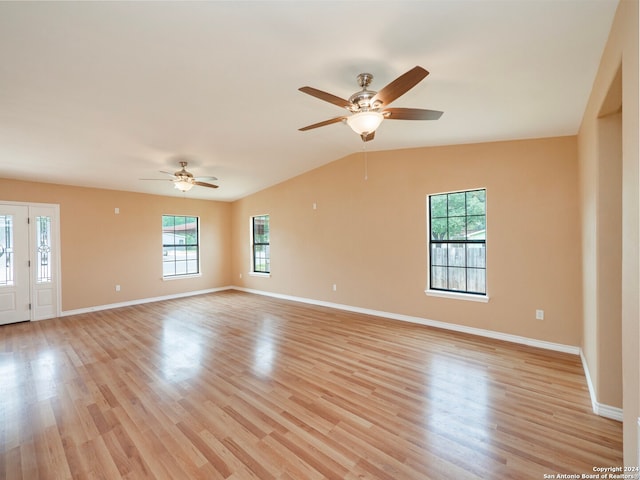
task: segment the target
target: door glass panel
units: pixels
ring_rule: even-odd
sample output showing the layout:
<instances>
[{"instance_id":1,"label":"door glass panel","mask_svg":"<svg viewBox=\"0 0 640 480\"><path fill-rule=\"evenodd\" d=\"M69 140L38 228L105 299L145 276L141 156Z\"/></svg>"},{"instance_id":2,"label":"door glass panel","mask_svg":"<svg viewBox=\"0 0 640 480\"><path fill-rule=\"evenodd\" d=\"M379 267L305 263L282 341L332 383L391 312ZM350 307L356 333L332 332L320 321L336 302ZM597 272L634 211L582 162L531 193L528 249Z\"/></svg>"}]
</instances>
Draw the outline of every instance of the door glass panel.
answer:
<instances>
[{"instance_id":1,"label":"door glass panel","mask_svg":"<svg viewBox=\"0 0 640 480\"><path fill-rule=\"evenodd\" d=\"M13 215L0 215L0 286L14 285L13 252Z\"/></svg>"},{"instance_id":2,"label":"door glass panel","mask_svg":"<svg viewBox=\"0 0 640 480\"><path fill-rule=\"evenodd\" d=\"M51 264L50 260L51 250L51 218L47 216L36 216L37 240L37 283L51 283Z\"/></svg>"}]
</instances>

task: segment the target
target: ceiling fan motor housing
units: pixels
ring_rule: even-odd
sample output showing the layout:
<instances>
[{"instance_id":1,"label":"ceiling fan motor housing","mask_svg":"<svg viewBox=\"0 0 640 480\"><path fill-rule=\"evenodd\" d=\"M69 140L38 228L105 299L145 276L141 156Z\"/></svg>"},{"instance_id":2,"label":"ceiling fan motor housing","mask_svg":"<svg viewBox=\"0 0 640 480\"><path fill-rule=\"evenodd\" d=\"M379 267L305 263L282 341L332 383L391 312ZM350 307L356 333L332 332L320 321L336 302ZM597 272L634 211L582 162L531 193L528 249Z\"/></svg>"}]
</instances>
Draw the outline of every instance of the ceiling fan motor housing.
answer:
<instances>
[{"instance_id":1,"label":"ceiling fan motor housing","mask_svg":"<svg viewBox=\"0 0 640 480\"><path fill-rule=\"evenodd\" d=\"M373 105L371 101L377 92L365 89L354 94L349 98L349 100L353 106L349 109L354 112L365 111L378 107L378 105Z\"/></svg>"},{"instance_id":2,"label":"ceiling fan motor housing","mask_svg":"<svg viewBox=\"0 0 640 480\"><path fill-rule=\"evenodd\" d=\"M185 161L180 161L179 163L182 168L178 171L174 173L175 177L182 178L193 178L192 174L186 170L186 167L188 163Z\"/></svg>"},{"instance_id":3,"label":"ceiling fan motor housing","mask_svg":"<svg viewBox=\"0 0 640 480\"><path fill-rule=\"evenodd\" d=\"M377 101L375 105L371 101L378 92L367 89L373 79L373 75L369 73L362 73L357 76L358 83L362 90L353 94L349 99L351 106L349 110L353 112L367 111L371 109L375 109L381 107Z\"/></svg>"}]
</instances>

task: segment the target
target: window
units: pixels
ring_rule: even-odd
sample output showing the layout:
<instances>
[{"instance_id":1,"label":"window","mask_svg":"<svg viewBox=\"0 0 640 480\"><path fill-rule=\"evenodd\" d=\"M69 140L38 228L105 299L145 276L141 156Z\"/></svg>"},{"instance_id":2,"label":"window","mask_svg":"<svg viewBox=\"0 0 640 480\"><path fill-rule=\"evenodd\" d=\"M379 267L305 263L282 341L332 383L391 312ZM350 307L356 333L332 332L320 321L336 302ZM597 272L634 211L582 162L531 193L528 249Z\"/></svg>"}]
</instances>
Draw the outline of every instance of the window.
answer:
<instances>
[{"instance_id":1,"label":"window","mask_svg":"<svg viewBox=\"0 0 640 480\"><path fill-rule=\"evenodd\" d=\"M429 195L428 200L430 237L429 244L430 259L429 278L429 289L434 290L481 295L486 295L486 189Z\"/></svg>"},{"instance_id":2,"label":"window","mask_svg":"<svg viewBox=\"0 0 640 480\"><path fill-rule=\"evenodd\" d=\"M252 272L257 273L266 274L270 274L270 240L269 219L269 215L252 216Z\"/></svg>"},{"instance_id":3,"label":"window","mask_svg":"<svg viewBox=\"0 0 640 480\"><path fill-rule=\"evenodd\" d=\"M13 215L0 215L0 286L10 286L14 284L13 273L14 275L13 260L13 251L14 223Z\"/></svg>"},{"instance_id":4,"label":"window","mask_svg":"<svg viewBox=\"0 0 640 480\"><path fill-rule=\"evenodd\" d=\"M51 217L47 216L36 216L37 255L36 256L37 267L36 278L37 283L51 283L52 280L50 258L51 248Z\"/></svg>"},{"instance_id":5,"label":"window","mask_svg":"<svg viewBox=\"0 0 640 480\"><path fill-rule=\"evenodd\" d=\"M162 215L162 224L163 262L163 278L193 275L199 274L199 217L185 216Z\"/></svg>"}]
</instances>

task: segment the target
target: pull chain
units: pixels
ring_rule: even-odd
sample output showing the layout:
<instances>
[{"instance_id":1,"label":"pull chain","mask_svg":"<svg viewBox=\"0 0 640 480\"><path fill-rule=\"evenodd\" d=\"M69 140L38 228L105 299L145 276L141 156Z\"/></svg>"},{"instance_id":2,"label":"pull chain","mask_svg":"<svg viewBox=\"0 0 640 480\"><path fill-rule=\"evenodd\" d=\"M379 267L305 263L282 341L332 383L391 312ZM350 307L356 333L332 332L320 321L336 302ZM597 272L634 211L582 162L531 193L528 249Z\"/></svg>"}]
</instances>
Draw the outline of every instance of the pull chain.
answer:
<instances>
[{"instance_id":1,"label":"pull chain","mask_svg":"<svg viewBox=\"0 0 640 480\"><path fill-rule=\"evenodd\" d=\"M368 180L368 159L366 147L366 143L363 142L363 147L364 167L364 179L365 181Z\"/></svg>"}]
</instances>

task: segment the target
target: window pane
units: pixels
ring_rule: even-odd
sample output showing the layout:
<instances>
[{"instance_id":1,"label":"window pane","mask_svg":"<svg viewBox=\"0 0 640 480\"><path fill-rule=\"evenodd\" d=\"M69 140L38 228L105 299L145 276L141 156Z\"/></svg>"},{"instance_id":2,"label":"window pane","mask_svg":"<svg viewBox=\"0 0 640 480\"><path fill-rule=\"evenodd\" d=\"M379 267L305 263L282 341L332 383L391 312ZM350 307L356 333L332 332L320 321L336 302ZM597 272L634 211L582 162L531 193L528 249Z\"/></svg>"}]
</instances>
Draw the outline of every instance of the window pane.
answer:
<instances>
[{"instance_id":1,"label":"window pane","mask_svg":"<svg viewBox=\"0 0 640 480\"><path fill-rule=\"evenodd\" d=\"M184 227L183 225L184 238L184 242L180 242L189 245L197 245L198 241L198 232L197 219L193 217L186 217Z\"/></svg>"},{"instance_id":2,"label":"window pane","mask_svg":"<svg viewBox=\"0 0 640 480\"><path fill-rule=\"evenodd\" d=\"M196 260L189 260L186 262L187 272L189 274L193 274L198 273L198 261Z\"/></svg>"},{"instance_id":3,"label":"window pane","mask_svg":"<svg viewBox=\"0 0 640 480\"><path fill-rule=\"evenodd\" d=\"M163 262L163 276L170 276L175 275L175 264L172 260L171 262Z\"/></svg>"},{"instance_id":4,"label":"window pane","mask_svg":"<svg viewBox=\"0 0 640 480\"><path fill-rule=\"evenodd\" d=\"M431 288L444 289L448 289L447 274L447 267L441 267L433 266L432 269L431 284Z\"/></svg>"},{"instance_id":5,"label":"window pane","mask_svg":"<svg viewBox=\"0 0 640 480\"><path fill-rule=\"evenodd\" d=\"M0 285L13 285L13 215L0 215Z\"/></svg>"},{"instance_id":6,"label":"window pane","mask_svg":"<svg viewBox=\"0 0 640 480\"><path fill-rule=\"evenodd\" d=\"M467 239L472 240L484 240L486 236L486 216L474 215L476 216L467 216Z\"/></svg>"},{"instance_id":7,"label":"window pane","mask_svg":"<svg viewBox=\"0 0 640 480\"><path fill-rule=\"evenodd\" d=\"M186 262L185 260L176 260L175 265L175 271L176 275L184 275L187 273Z\"/></svg>"},{"instance_id":8,"label":"window pane","mask_svg":"<svg viewBox=\"0 0 640 480\"><path fill-rule=\"evenodd\" d=\"M451 290L466 291L466 269L457 267L447 267L448 283L448 288Z\"/></svg>"},{"instance_id":9,"label":"window pane","mask_svg":"<svg viewBox=\"0 0 640 480\"><path fill-rule=\"evenodd\" d=\"M465 253L465 244L455 244L451 243L453 244L448 244L448 266L457 266L464 267L466 262Z\"/></svg>"},{"instance_id":10,"label":"window pane","mask_svg":"<svg viewBox=\"0 0 640 480\"><path fill-rule=\"evenodd\" d=\"M431 218L446 217L447 215L447 195L445 194L443 195L435 195L430 197Z\"/></svg>"},{"instance_id":11,"label":"window pane","mask_svg":"<svg viewBox=\"0 0 640 480\"><path fill-rule=\"evenodd\" d=\"M434 240L448 240L447 233L447 218L435 218L437 219L432 219L431 224L431 238Z\"/></svg>"},{"instance_id":12,"label":"window pane","mask_svg":"<svg viewBox=\"0 0 640 480\"><path fill-rule=\"evenodd\" d=\"M483 190L478 190L474 191L466 192L467 215L485 215L485 202L486 192Z\"/></svg>"},{"instance_id":13,"label":"window pane","mask_svg":"<svg viewBox=\"0 0 640 480\"><path fill-rule=\"evenodd\" d=\"M465 199L466 195L465 192L459 192L461 193L448 194L448 217L457 216L464 216L466 212L466 208Z\"/></svg>"},{"instance_id":14,"label":"window pane","mask_svg":"<svg viewBox=\"0 0 640 480\"><path fill-rule=\"evenodd\" d=\"M485 244L467 244L467 267L474 267L485 268L486 264L485 253Z\"/></svg>"},{"instance_id":15,"label":"window pane","mask_svg":"<svg viewBox=\"0 0 640 480\"><path fill-rule=\"evenodd\" d=\"M37 283L47 283L51 282L51 267L50 263L51 243L51 234L50 230L51 224L51 219L47 216L36 216L37 259L37 264L36 279Z\"/></svg>"},{"instance_id":16,"label":"window pane","mask_svg":"<svg viewBox=\"0 0 640 480\"><path fill-rule=\"evenodd\" d=\"M485 276L486 272L484 269L468 268L467 271L467 289L469 292L480 293L486 293L485 280Z\"/></svg>"},{"instance_id":17,"label":"window pane","mask_svg":"<svg viewBox=\"0 0 640 480\"><path fill-rule=\"evenodd\" d=\"M173 216L165 216L167 215L163 216L163 227L170 227L172 230L175 225L175 217Z\"/></svg>"},{"instance_id":18,"label":"window pane","mask_svg":"<svg viewBox=\"0 0 640 480\"><path fill-rule=\"evenodd\" d=\"M466 224L465 217L450 217L448 220L448 240L462 240L466 239Z\"/></svg>"},{"instance_id":19,"label":"window pane","mask_svg":"<svg viewBox=\"0 0 640 480\"><path fill-rule=\"evenodd\" d=\"M431 258L430 260L432 265L437 266L447 266L447 250L446 245L438 244L432 244L431 253Z\"/></svg>"}]
</instances>

